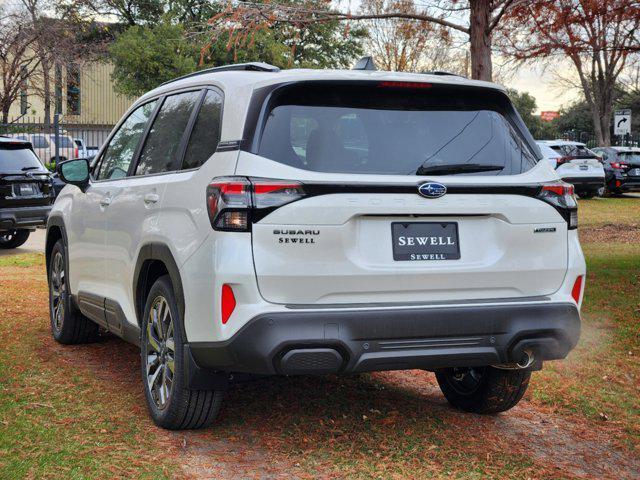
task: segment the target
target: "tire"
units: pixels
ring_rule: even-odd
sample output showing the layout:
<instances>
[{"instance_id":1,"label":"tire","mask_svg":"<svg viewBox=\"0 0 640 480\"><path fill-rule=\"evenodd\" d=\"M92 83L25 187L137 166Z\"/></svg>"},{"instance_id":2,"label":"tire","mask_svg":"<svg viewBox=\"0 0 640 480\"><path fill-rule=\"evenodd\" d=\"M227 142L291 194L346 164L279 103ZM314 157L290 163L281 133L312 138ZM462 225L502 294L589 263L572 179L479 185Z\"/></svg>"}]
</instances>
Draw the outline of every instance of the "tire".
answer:
<instances>
[{"instance_id":1,"label":"tire","mask_svg":"<svg viewBox=\"0 0 640 480\"><path fill-rule=\"evenodd\" d=\"M444 369L436 372L437 381L445 397L451 405L464 411L482 414L493 414L509 410L517 404L524 394L528 386L531 374L531 370L509 370L490 367L474 367L470 368L456 368Z\"/></svg>"},{"instance_id":2,"label":"tire","mask_svg":"<svg viewBox=\"0 0 640 480\"><path fill-rule=\"evenodd\" d=\"M188 388L183 352L182 321L169 276L165 275L157 280L152 286L147 298L142 322L141 349L141 370L144 392L150 414L155 424L168 430L196 429L210 426L214 421L221 408L224 392L220 390L194 390Z\"/></svg>"},{"instance_id":3,"label":"tire","mask_svg":"<svg viewBox=\"0 0 640 480\"><path fill-rule=\"evenodd\" d=\"M27 240L29 238L30 232L29 230L9 230L11 231L0 232L0 249L13 249L18 247L24 244Z\"/></svg>"},{"instance_id":4,"label":"tire","mask_svg":"<svg viewBox=\"0 0 640 480\"><path fill-rule=\"evenodd\" d=\"M50 255L48 274L50 318L51 331L55 340L63 344L79 344L95 342L98 338L99 330L98 325L81 314L74 304L69 294L67 281L68 263L64 246L62 240L58 240L55 244Z\"/></svg>"}]
</instances>

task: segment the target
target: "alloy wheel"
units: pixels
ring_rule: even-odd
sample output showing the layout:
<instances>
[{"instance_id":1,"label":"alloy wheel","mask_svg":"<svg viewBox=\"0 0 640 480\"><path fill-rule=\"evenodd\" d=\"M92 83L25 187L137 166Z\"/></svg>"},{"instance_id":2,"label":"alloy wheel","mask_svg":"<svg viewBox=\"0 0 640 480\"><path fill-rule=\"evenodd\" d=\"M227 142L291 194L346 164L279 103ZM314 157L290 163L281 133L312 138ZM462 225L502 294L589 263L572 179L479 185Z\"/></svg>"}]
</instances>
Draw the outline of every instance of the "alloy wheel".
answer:
<instances>
[{"instance_id":1,"label":"alloy wheel","mask_svg":"<svg viewBox=\"0 0 640 480\"><path fill-rule=\"evenodd\" d=\"M156 406L161 410L165 408L169 400L172 390L175 366L175 345L173 320L167 300L162 296L157 296L153 301L149 314L147 325L145 350L146 360L146 375L149 392Z\"/></svg>"},{"instance_id":2,"label":"alloy wheel","mask_svg":"<svg viewBox=\"0 0 640 480\"><path fill-rule=\"evenodd\" d=\"M465 368L454 368L449 377L449 384L459 393L465 395L471 394L477 390L481 385L484 374L484 367L467 367Z\"/></svg>"},{"instance_id":3,"label":"alloy wheel","mask_svg":"<svg viewBox=\"0 0 640 480\"><path fill-rule=\"evenodd\" d=\"M64 266L64 258L61 252L57 251L54 255L52 262L50 275L51 293L52 311L53 319L52 324L56 332L60 332L62 328L64 318L65 310L66 280Z\"/></svg>"}]
</instances>

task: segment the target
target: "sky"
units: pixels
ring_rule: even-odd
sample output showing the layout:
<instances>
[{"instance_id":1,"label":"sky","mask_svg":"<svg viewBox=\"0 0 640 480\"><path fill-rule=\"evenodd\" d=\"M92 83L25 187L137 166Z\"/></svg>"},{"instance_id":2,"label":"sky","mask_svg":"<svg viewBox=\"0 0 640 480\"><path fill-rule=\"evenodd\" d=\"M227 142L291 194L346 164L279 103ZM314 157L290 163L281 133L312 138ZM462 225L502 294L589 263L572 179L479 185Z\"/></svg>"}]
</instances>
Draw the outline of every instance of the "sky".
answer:
<instances>
[{"instance_id":1,"label":"sky","mask_svg":"<svg viewBox=\"0 0 640 480\"><path fill-rule=\"evenodd\" d=\"M513 88L521 92L527 92L535 97L537 105L538 111L558 111L562 106L566 106L579 98L579 92L575 90L571 91L559 87L558 83L551 72L545 71L540 67L531 66L519 67L517 72L505 81L504 86L509 88ZM343 11L350 10L354 12L358 10L361 0L334 0L334 4ZM414 0L417 5L426 3L426 0ZM460 22L464 24L464 17ZM571 64L566 66L571 69Z\"/></svg>"}]
</instances>

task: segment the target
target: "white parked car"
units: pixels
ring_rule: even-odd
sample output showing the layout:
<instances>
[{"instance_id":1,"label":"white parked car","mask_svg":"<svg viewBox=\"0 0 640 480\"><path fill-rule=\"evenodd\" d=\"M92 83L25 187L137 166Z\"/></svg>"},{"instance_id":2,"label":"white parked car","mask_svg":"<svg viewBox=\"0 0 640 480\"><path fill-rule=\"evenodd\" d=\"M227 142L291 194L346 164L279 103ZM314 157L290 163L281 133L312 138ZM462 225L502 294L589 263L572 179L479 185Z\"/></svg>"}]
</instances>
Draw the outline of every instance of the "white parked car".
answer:
<instances>
[{"instance_id":1,"label":"white parked car","mask_svg":"<svg viewBox=\"0 0 640 480\"><path fill-rule=\"evenodd\" d=\"M421 368L434 371L446 398L457 407L479 413L495 413L514 407L526 390L532 372L546 360L563 359L578 342L585 267L577 233L577 206L573 191L544 160L501 86L454 76L361 71L279 70L266 64L247 64L202 71L165 84L138 99L102 146L92 170L84 159L62 163L58 171L68 184L59 195L49 218L46 245L53 336L62 344L93 341L100 326L141 347L141 376L150 413L157 424L170 429L204 427L214 420L228 385L246 376L342 373Z\"/></svg>"},{"instance_id":2,"label":"white parked car","mask_svg":"<svg viewBox=\"0 0 640 480\"><path fill-rule=\"evenodd\" d=\"M594 152L588 149L584 143L561 140L543 140L537 142L544 156L556 170L563 181L573 184L578 195L583 198L590 198L596 195L604 194L605 174L602 162Z\"/></svg>"},{"instance_id":3,"label":"white parked car","mask_svg":"<svg viewBox=\"0 0 640 480\"><path fill-rule=\"evenodd\" d=\"M34 151L43 164L55 163L56 157L56 139L55 134L41 133L36 133L32 134L18 134L14 135L15 138L31 142ZM66 134L61 134L58 138L58 153L60 161L71 159L79 158L78 147L74 141L74 139Z\"/></svg>"}]
</instances>

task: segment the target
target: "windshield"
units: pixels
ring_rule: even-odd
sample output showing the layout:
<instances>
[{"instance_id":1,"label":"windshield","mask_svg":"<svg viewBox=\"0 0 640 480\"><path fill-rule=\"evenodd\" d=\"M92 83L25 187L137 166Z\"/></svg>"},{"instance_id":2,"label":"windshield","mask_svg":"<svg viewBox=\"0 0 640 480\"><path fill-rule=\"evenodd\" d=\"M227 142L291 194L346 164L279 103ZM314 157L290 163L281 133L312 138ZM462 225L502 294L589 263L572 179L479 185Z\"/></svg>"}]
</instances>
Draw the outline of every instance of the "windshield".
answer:
<instances>
[{"instance_id":1,"label":"windshield","mask_svg":"<svg viewBox=\"0 0 640 480\"><path fill-rule=\"evenodd\" d=\"M271 103L257 154L293 167L321 172L408 175L438 175L453 174L494 175L523 173L534 165L537 159L508 119L512 110L506 99L497 92L483 89L481 94L439 86L412 88L380 86L344 85L333 87L301 84L290 88Z\"/></svg>"},{"instance_id":2,"label":"windshield","mask_svg":"<svg viewBox=\"0 0 640 480\"><path fill-rule=\"evenodd\" d=\"M16 173L24 171L39 172L45 172L47 171L41 163L38 158L32 150L23 146L10 146L0 145L0 174L11 173Z\"/></svg>"}]
</instances>

